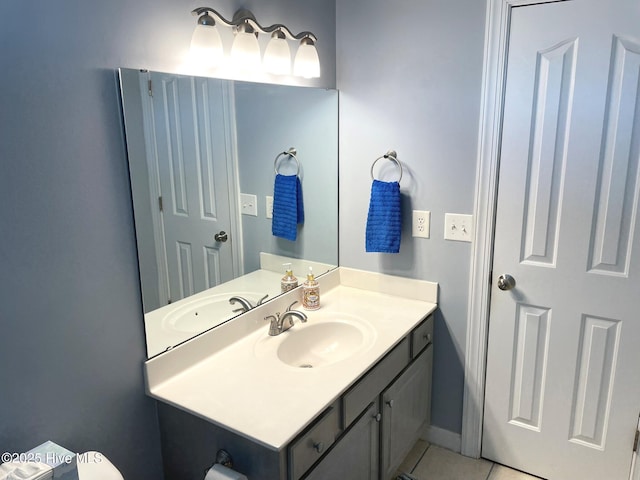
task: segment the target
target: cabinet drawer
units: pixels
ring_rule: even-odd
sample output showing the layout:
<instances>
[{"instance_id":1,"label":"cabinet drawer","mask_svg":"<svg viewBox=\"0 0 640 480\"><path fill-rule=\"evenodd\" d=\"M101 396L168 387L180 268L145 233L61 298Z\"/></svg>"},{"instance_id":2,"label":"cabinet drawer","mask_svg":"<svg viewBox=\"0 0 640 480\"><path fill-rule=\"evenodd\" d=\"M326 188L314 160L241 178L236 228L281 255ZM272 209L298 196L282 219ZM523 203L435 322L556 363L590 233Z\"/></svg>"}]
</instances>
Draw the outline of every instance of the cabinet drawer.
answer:
<instances>
[{"instance_id":1,"label":"cabinet drawer","mask_svg":"<svg viewBox=\"0 0 640 480\"><path fill-rule=\"evenodd\" d=\"M289 452L290 470L290 480L297 480L322 456L335 441L341 430L340 425L340 413L339 402L337 402L327 409L324 413L306 432L302 434L291 444Z\"/></svg>"},{"instance_id":2,"label":"cabinet drawer","mask_svg":"<svg viewBox=\"0 0 640 480\"><path fill-rule=\"evenodd\" d=\"M411 336L411 358L416 358L422 350L433 342L433 332L434 326L433 315L430 315L427 319L412 331Z\"/></svg>"},{"instance_id":3,"label":"cabinet drawer","mask_svg":"<svg viewBox=\"0 0 640 480\"><path fill-rule=\"evenodd\" d=\"M359 381L348 391L343 396L343 427L345 428L353 422L359 415L371 402L402 370L409 363L410 357L410 347L408 337L405 337L400 343L379 362Z\"/></svg>"}]
</instances>

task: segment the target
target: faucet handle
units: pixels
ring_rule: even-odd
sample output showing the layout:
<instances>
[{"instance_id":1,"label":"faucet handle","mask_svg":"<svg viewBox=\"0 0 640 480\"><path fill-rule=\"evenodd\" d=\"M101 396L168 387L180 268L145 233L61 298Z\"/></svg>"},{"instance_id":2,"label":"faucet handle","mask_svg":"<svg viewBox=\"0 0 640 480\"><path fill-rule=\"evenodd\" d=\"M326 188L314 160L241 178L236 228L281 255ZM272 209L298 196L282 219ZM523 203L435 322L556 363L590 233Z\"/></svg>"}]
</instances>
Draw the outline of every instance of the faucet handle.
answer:
<instances>
[{"instance_id":1,"label":"faucet handle","mask_svg":"<svg viewBox=\"0 0 640 480\"><path fill-rule=\"evenodd\" d=\"M286 311L291 311L292 307L297 303L299 302L296 300L287 307Z\"/></svg>"},{"instance_id":2,"label":"faucet handle","mask_svg":"<svg viewBox=\"0 0 640 480\"><path fill-rule=\"evenodd\" d=\"M280 319L280 313L278 312L277 311L275 315L269 315L265 317L264 318L265 321L270 321L269 334L271 336L275 336L279 334L280 332L280 325L279 327Z\"/></svg>"},{"instance_id":3,"label":"faucet handle","mask_svg":"<svg viewBox=\"0 0 640 480\"><path fill-rule=\"evenodd\" d=\"M269 294L264 295L261 299L259 299L256 305L257 306L262 305L262 304L269 296Z\"/></svg>"}]
</instances>

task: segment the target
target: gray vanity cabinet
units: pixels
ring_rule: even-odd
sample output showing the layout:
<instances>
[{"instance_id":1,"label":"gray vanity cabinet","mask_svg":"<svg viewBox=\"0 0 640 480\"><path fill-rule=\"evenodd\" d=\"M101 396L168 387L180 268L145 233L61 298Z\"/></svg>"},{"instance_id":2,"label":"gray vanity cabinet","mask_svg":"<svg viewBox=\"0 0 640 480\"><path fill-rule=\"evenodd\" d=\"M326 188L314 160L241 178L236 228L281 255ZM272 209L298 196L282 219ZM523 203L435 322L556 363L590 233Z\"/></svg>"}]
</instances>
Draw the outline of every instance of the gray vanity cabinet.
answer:
<instances>
[{"instance_id":1,"label":"gray vanity cabinet","mask_svg":"<svg viewBox=\"0 0 640 480\"><path fill-rule=\"evenodd\" d=\"M379 412L378 402L376 401L369 406L362 415L343 436L335 446L310 473L304 480L346 479L353 480L370 480L379 478L379 436L381 416Z\"/></svg>"},{"instance_id":2,"label":"gray vanity cabinet","mask_svg":"<svg viewBox=\"0 0 640 480\"><path fill-rule=\"evenodd\" d=\"M362 480L389 480L429 421L431 382L433 317L429 316L396 344L394 348L358 379L353 385L322 412L295 438L284 448L275 450L234 432L159 401L158 408L162 440L162 453L166 480L198 480L203 478L205 470L211 465L218 449L225 449L232 455L235 469L253 479L284 480L318 480L335 479Z\"/></svg>"},{"instance_id":3,"label":"gray vanity cabinet","mask_svg":"<svg viewBox=\"0 0 640 480\"><path fill-rule=\"evenodd\" d=\"M333 447L311 471L301 478L305 480L317 480L339 478L354 480L387 480L393 478L397 469L430 420L431 388L433 353L432 339L433 335L433 317L429 316L342 396L344 434L337 440ZM294 475L293 480L300 478Z\"/></svg>"}]
</instances>

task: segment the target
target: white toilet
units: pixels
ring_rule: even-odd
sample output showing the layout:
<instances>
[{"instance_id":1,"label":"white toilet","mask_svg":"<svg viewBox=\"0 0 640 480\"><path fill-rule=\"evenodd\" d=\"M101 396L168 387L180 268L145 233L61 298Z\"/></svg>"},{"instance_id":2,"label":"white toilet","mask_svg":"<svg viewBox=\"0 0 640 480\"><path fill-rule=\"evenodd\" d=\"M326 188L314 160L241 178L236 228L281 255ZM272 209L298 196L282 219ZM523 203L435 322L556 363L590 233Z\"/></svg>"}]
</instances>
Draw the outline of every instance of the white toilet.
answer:
<instances>
[{"instance_id":1,"label":"white toilet","mask_svg":"<svg viewBox=\"0 0 640 480\"><path fill-rule=\"evenodd\" d=\"M124 480L124 478L115 466L102 454L99 452L91 451L80 455L77 458L77 467L79 480Z\"/></svg>"}]
</instances>

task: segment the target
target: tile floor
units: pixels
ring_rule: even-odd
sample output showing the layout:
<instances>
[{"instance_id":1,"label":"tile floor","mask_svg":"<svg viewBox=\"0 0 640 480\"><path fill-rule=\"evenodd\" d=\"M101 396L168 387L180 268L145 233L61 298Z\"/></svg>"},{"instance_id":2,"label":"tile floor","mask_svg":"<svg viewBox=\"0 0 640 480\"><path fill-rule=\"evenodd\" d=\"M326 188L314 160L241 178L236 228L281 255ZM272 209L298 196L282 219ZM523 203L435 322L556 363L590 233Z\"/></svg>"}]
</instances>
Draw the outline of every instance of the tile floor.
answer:
<instances>
[{"instance_id":1,"label":"tile floor","mask_svg":"<svg viewBox=\"0 0 640 480\"><path fill-rule=\"evenodd\" d=\"M408 473L417 480L541 480L538 478L483 459L472 459L423 441L419 440L406 458L397 473Z\"/></svg>"}]
</instances>

